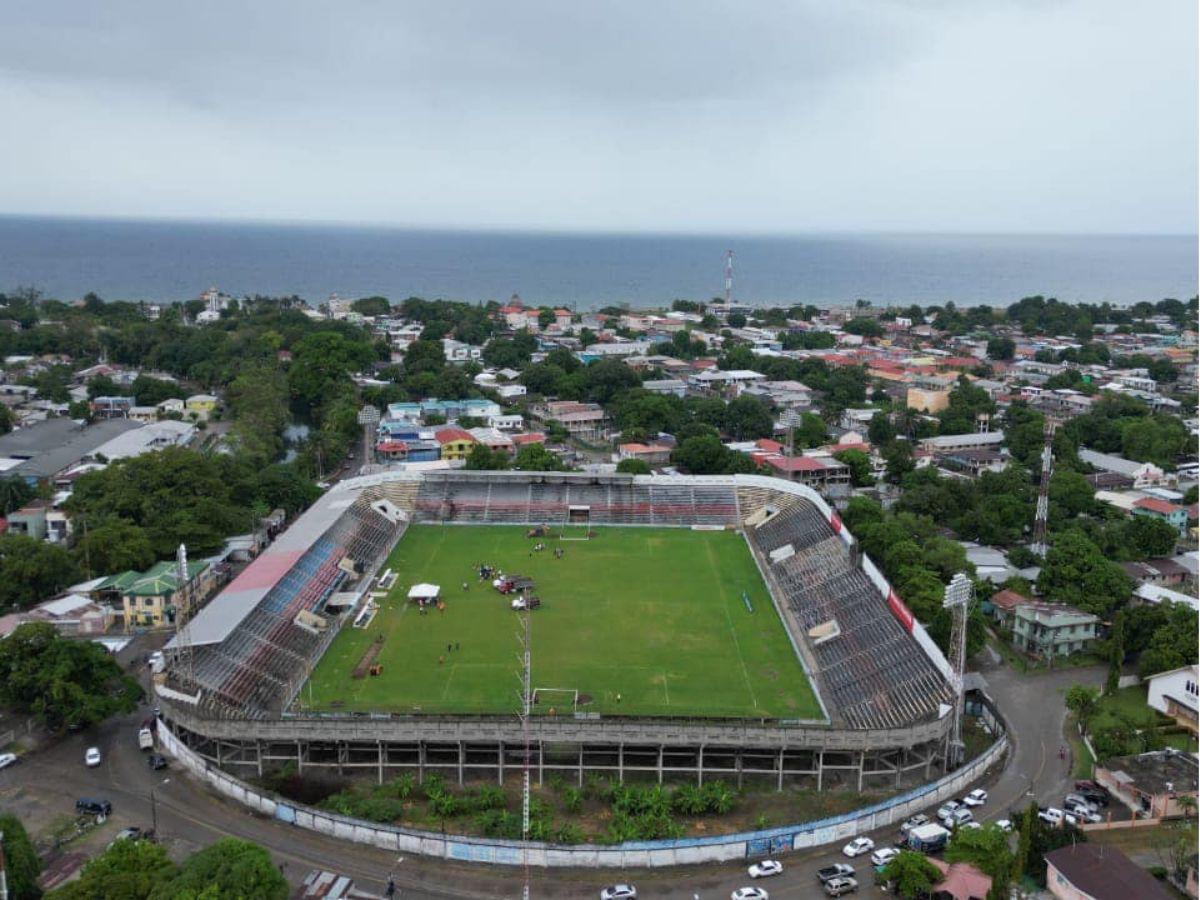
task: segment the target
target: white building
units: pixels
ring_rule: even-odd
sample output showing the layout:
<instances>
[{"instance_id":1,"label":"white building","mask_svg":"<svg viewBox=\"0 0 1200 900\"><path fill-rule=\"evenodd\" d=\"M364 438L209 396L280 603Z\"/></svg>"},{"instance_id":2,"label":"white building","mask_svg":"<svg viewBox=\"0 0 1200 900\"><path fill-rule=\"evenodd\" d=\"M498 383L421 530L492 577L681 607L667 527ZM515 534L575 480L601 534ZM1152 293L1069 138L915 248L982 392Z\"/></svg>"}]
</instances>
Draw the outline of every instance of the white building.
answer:
<instances>
[{"instance_id":1,"label":"white building","mask_svg":"<svg viewBox=\"0 0 1200 900\"><path fill-rule=\"evenodd\" d=\"M1200 708L1200 666L1194 664L1152 676L1146 680L1148 685L1147 704L1152 708L1175 719L1179 724L1195 732L1197 728L1198 714Z\"/></svg>"},{"instance_id":2,"label":"white building","mask_svg":"<svg viewBox=\"0 0 1200 900\"><path fill-rule=\"evenodd\" d=\"M1117 473L1133 479L1135 489L1165 483L1169 480L1163 470L1150 462L1137 462L1113 455L1102 453L1081 447L1078 452L1079 459L1099 470Z\"/></svg>"},{"instance_id":3,"label":"white building","mask_svg":"<svg viewBox=\"0 0 1200 900\"><path fill-rule=\"evenodd\" d=\"M502 399L511 399L524 396L528 393L525 385L517 383L510 383L496 386L495 391Z\"/></svg>"}]
</instances>

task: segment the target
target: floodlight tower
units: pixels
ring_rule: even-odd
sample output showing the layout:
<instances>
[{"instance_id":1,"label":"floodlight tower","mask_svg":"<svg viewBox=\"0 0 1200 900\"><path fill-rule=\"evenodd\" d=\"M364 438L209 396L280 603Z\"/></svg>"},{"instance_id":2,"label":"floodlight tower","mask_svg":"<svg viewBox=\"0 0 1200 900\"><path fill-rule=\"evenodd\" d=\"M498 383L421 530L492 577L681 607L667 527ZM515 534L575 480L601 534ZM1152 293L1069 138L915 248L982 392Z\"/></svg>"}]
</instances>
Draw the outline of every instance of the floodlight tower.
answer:
<instances>
[{"instance_id":1,"label":"floodlight tower","mask_svg":"<svg viewBox=\"0 0 1200 900\"><path fill-rule=\"evenodd\" d=\"M190 620L191 602L186 546L182 543L177 547L176 566L177 588L172 598L176 609L175 622L176 630L174 664L175 675L186 687L190 687L195 683L193 663L193 652L190 630L187 626Z\"/></svg>"},{"instance_id":2,"label":"floodlight tower","mask_svg":"<svg viewBox=\"0 0 1200 900\"><path fill-rule=\"evenodd\" d=\"M960 572L953 577L944 594L943 607L951 613L951 634L949 646L949 661L952 672L952 687L954 693L952 715L952 728L947 756L947 765L949 769L961 763L964 753L964 745L961 732L964 707L964 676L966 651L967 621L970 605L974 595L973 584L965 574Z\"/></svg>"},{"instance_id":3,"label":"floodlight tower","mask_svg":"<svg viewBox=\"0 0 1200 900\"><path fill-rule=\"evenodd\" d=\"M1044 558L1048 550L1047 538L1050 483L1053 471L1052 445L1055 428L1057 424L1055 420L1048 416L1045 422L1045 440L1042 455L1042 463L1031 550L1038 556Z\"/></svg>"},{"instance_id":4,"label":"floodlight tower","mask_svg":"<svg viewBox=\"0 0 1200 900\"><path fill-rule=\"evenodd\" d=\"M522 613L521 626L518 637L521 648L520 663L521 667L520 678L521 684L519 717L522 725L523 747L522 819L523 900L530 900L529 834L531 795L530 774L531 752L530 718L532 710L531 650L530 631L530 610L527 603Z\"/></svg>"},{"instance_id":5,"label":"floodlight tower","mask_svg":"<svg viewBox=\"0 0 1200 900\"><path fill-rule=\"evenodd\" d=\"M363 460L361 472L366 472L367 466L371 464L373 457L372 449L374 445L374 435L382 414L375 406L368 404L359 410L357 418L358 423L363 426Z\"/></svg>"}]
</instances>

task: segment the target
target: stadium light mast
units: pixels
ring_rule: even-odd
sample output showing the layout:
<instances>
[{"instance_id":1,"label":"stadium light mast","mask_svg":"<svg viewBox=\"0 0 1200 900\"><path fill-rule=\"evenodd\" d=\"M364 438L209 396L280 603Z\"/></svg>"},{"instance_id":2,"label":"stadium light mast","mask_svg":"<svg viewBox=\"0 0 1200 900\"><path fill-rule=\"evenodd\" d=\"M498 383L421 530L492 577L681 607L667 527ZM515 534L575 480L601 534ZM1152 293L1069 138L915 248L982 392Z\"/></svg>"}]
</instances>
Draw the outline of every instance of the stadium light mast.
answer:
<instances>
[{"instance_id":1,"label":"stadium light mast","mask_svg":"<svg viewBox=\"0 0 1200 900\"><path fill-rule=\"evenodd\" d=\"M1050 481L1053 473L1053 457L1052 448L1054 432L1057 424L1051 417L1046 416L1041 471L1033 534L1033 542L1030 548L1033 553L1044 559L1048 551L1048 542L1047 537Z\"/></svg>"},{"instance_id":2,"label":"stadium light mast","mask_svg":"<svg viewBox=\"0 0 1200 900\"><path fill-rule=\"evenodd\" d=\"M973 582L962 572L954 575L944 594L943 607L951 612L951 634L949 648L953 692L952 727L947 757L947 768L953 768L961 763L964 753L964 744L962 738L962 720L964 708L964 677L966 650L967 621L970 604L974 595Z\"/></svg>"},{"instance_id":3,"label":"stadium light mast","mask_svg":"<svg viewBox=\"0 0 1200 900\"><path fill-rule=\"evenodd\" d=\"M195 683L193 661L193 649L189 625L190 620L191 603L186 546L182 543L177 547L176 562L176 575L178 586L173 596L176 611L175 620L176 631L175 646L175 672L178 679L190 689Z\"/></svg>"},{"instance_id":4,"label":"stadium light mast","mask_svg":"<svg viewBox=\"0 0 1200 900\"><path fill-rule=\"evenodd\" d=\"M530 608L526 603L521 616L521 629L518 634L522 649L521 662L520 718L522 726L523 749L522 823L523 899L529 900L530 894L529 838L531 797L530 774L531 741L530 732L530 718L532 710L532 702Z\"/></svg>"},{"instance_id":5,"label":"stadium light mast","mask_svg":"<svg viewBox=\"0 0 1200 900\"><path fill-rule=\"evenodd\" d=\"M358 411L357 422L363 427L363 462L360 471L365 474L368 466L372 463L373 454L372 450L374 445L373 436L381 417L380 410L371 404L367 404Z\"/></svg>"}]
</instances>

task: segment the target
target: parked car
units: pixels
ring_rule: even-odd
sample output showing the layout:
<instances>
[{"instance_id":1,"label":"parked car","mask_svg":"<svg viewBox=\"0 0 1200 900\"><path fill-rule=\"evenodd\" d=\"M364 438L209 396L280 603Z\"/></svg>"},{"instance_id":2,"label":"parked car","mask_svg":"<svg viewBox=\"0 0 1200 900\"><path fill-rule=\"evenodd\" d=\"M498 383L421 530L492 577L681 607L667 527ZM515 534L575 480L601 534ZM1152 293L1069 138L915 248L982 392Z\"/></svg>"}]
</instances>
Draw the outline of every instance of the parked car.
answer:
<instances>
[{"instance_id":1,"label":"parked car","mask_svg":"<svg viewBox=\"0 0 1200 900\"><path fill-rule=\"evenodd\" d=\"M855 873L854 867L848 864L836 863L817 870L816 875L819 880L823 883L835 878L841 878L852 877Z\"/></svg>"},{"instance_id":2,"label":"parked car","mask_svg":"<svg viewBox=\"0 0 1200 900\"><path fill-rule=\"evenodd\" d=\"M769 900L769 895L767 891L761 888L750 886L737 889L731 893L731 900Z\"/></svg>"},{"instance_id":3,"label":"parked car","mask_svg":"<svg viewBox=\"0 0 1200 900\"><path fill-rule=\"evenodd\" d=\"M140 840L143 836L143 832L141 828L137 826L131 826L120 830L107 847L110 848L120 840Z\"/></svg>"},{"instance_id":4,"label":"parked car","mask_svg":"<svg viewBox=\"0 0 1200 900\"><path fill-rule=\"evenodd\" d=\"M1110 793L1108 789L1093 780L1088 779L1076 780L1074 786L1075 790L1079 792L1085 792L1089 791L1109 796Z\"/></svg>"},{"instance_id":5,"label":"parked car","mask_svg":"<svg viewBox=\"0 0 1200 900\"><path fill-rule=\"evenodd\" d=\"M963 798L964 805L971 807L979 807L985 805L988 799L988 794L985 790L977 789L972 791Z\"/></svg>"},{"instance_id":6,"label":"parked car","mask_svg":"<svg viewBox=\"0 0 1200 900\"><path fill-rule=\"evenodd\" d=\"M6 768L11 765L15 764L18 760L18 756L13 753L0 753L0 769Z\"/></svg>"},{"instance_id":7,"label":"parked car","mask_svg":"<svg viewBox=\"0 0 1200 900\"><path fill-rule=\"evenodd\" d=\"M638 895L636 887L632 885L623 883L609 886L601 890L600 895L601 900L636 900Z\"/></svg>"},{"instance_id":8,"label":"parked car","mask_svg":"<svg viewBox=\"0 0 1200 900\"><path fill-rule=\"evenodd\" d=\"M167 768L168 762L166 758L161 754L157 753L152 753L147 758L147 762L150 768L154 770L161 770Z\"/></svg>"},{"instance_id":9,"label":"parked car","mask_svg":"<svg viewBox=\"0 0 1200 900\"><path fill-rule=\"evenodd\" d=\"M1013 825L1011 819L998 819L993 824L1005 833L1011 833L1013 830Z\"/></svg>"},{"instance_id":10,"label":"parked car","mask_svg":"<svg viewBox=\"0 0 1200 900\"><path fill-rule=\"evenodd\" d=\"M970 821L961 826L961 829L982 829L982 824L977 821Z\"/></svg>"},{"instance_id":11,"label":"parked car","mask_svg":"<svg viewBox=\"0 0 1200 900\"><path fill-rule=\"evenodd\" d=\"M782 864L775 860L763 860L753 864L748 869L748 873L751 878L770 877L780 874L783 870Z\"/></svg>"},{"instance_id":12,"label":"parked car","mask_svg":"<svg viewBox=\"0 0 1200 900\"><path fill-rule=\"evenodd\" d=\"M85 753L85 764L89 767L96 767L100 765L102 760L101 751L96 747L89 747Z\"/></svg>"},{"instance_id":13,"label":"parked car","mask_svg":"<svg viewBox=\"0 0 1200 900\"><path fill-rule=\"evenodd\" d=\"M952 813L946 823L948 827L961 827L974 821L974 815L968 808L959 808Z\"/></svg>"},{"instance_id":14,"label":"parked car","mask_svg":"<svg viewBox=\"0 0 1200 900\"><path fill-rule=\"evenodd\" d=\"M874 852L871 856L871 863L875 866L885 866L901 852L898 849L891 847L882 848Z\"/></svg>"},{"instance_id":15,"label":"parked car","mask_svg":"<svg viewBox=\"0 0 1200 900\"><path fill-rule=\"evenodd\" d=\"M952 800L942 805L936 812L936 816L939 821L946 823L954 812L962 806L958 801Z\"/></svg>"},{"instance_id":16,"label":"parked car","mask_svg":"<svg viewBox=\"0 0 1200 900\"><path fill-rule=\"evenodd\" d=\"M1070 804L1065 804L1065 811L1070 815L1077 817L1079 820L1090 823L1099 823L1104 821L1103 816L1096 810L1089 806Z\"/></svg>"},{"instance_id":17,"label":"parked car","mask_svg":"<svg viewBox=\"0 0 1200 900\"><path fill-rule=\"evenodd\" d=\"M1099 807L1103 807L1108 806L1111 798L1110 793L1102 788L1097 789L1085 788L1077 788L1076 791L1086 800L1090 803Z\"/></svg>"},{"instance_id":18,"label":"parked car","mask_svg":"<svg viewBox=\"0 0 1200 900\"><path fill-rule=\"evenodd\" d=\"M856 837L846 845L842 849L843 854L852 858L872 851L875 846L874 842L871 838L865 837Z\"/></svg>"},{"instance_id":19,"label":"parked car","mask_svg":"<svg viewBox=\"0 0 1200 900\"><path fill-rule=\"evenodd\" d=\"M824 889L827 895L831 897L839 897L857 890L858 885L856 879L851 877L841 877L830 880L824 884Z\"/></svg>"},{"instance_id":20,"label":"parked car","mask_svg":"<svg viewBox=\"0 0 1200 900\"><path fill-rule=\"evenodd\" d=\"M1078 818L1074 815L1061 809L1050 807L1038 811L1038 818L1042 821L1055 826L1060 826L1065 823L1074 826L1078 826Z\"/></svg>"},{"instance_id":21,"label":"parked car","mask_svg":"<svg viewBox=\"0 0 1200 900\"><path fill-rule=\"evenodd\" d=\"M913 828L928 824L930 820L926 815L918 813L905 820L900 826L900 831L901 835L907 835Z\"/></svg>"},{"instance_id":22,"label":"parked car","mask_svg":"<svg viewBox=\"0 0 1200 900\"><path fill-rule=\"evenodd\" d=\"M1064 808L1069 809L1072 807L1080 807L1091 812L1098 812L1098 807L1089 801L1079 793L1069 793L1064 798Z\"/></svg>"},{"instance_id":23,"label":"parked car","mask_svg":"<svg viewBox=\"0 0 1200 900\"><path fill-rule=\"evenodd\" d=\"M100 816L107 816L111 814L112 808L111 802L107 800L91 798L81 798L76 801L75 806L77 813Z\"/></svg>"}]
</instances>

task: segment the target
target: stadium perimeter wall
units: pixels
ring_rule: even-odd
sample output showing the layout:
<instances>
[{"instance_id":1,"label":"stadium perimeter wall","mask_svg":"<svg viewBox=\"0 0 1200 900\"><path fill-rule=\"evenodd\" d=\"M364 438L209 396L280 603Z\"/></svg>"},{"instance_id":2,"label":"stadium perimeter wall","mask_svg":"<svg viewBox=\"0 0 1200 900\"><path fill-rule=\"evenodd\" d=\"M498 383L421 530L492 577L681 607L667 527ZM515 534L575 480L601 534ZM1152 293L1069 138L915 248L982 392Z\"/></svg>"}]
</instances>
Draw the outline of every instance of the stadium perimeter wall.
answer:
<instances>
[{"instance_id":1,"label":"stadium perimeter wall","mask_svg":"<svg viewBox=\"0 0 1200 900\"><path fill-rule=\"evenodd\" d=\"M1009 744L1002 719L990 704L983 705L983 718L999 736L983 753L956 771L904 794L841 816L760 831L700 838L626 843L614 846L585 845L568 846L456 836L372 823L293 803L252 786L218 768L189 749L162 721L156 732L161 745L183 767L220 794L245 805L258 814L311 831L388 850L456 860L511 865L527 863L541 867L594 868L663 867L754 858L841 842L854 836L899 823L914 813L942 804L982 777L1003 758Z\"/></svg>"}]
</instances>

